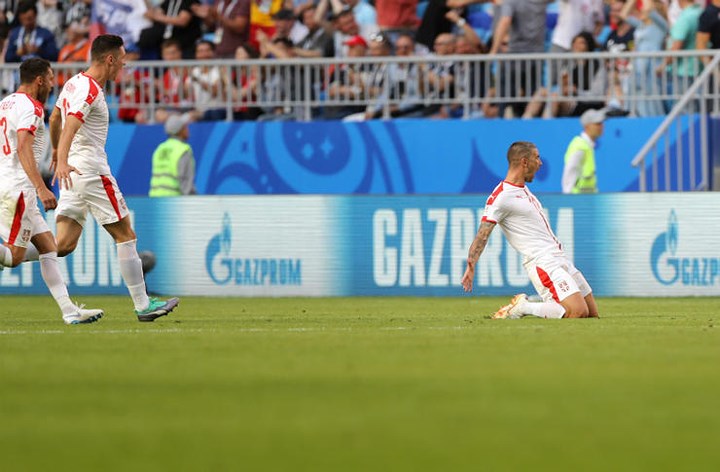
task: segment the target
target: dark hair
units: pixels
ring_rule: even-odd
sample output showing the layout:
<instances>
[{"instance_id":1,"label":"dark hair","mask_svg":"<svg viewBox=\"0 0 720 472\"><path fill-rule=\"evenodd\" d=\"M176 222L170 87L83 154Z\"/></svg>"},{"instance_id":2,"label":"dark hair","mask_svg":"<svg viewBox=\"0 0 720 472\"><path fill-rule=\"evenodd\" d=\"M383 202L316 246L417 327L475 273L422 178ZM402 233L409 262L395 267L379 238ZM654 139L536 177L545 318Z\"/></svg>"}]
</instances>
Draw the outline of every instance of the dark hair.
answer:
<instances>
[{"instance_id":1,"label":"dark hair","mask_svg":"<svg viewBox=\"0 0 720 472\"><path fill-rule=\"evenodd\" d=\"M216 44L212 41L206 40L208 39L200 39L195 42L195 47L200 46L198 45L204 44L208 45L211 49L214 52L216 48Z\"/></svg>"},{"instance_id":2,"label":"dark hair","mask_svg":"<svg viewBox=\"0 0 720 472\"><path fill-rule=\"evenodd\" d=\"M249 58L252 59L257 59L260 57L259 52L252 44L248 43L243 43L237 48L242 48L247 53Z\"/></svg>"},{"instance_id":3,"label":"dark hair","mask_svg":"<svg viewBox=\"0 0 720 472\"><path fill-rule=\"evenodd\" d=\"M536 148L536 145L530 142L519 141L511 144L510 148L508 149L507 158L508 161L511 166L515 165L520 159L525 158L530 158Z\"/></svg>"},{"instance_id":4,"label":"dark hair","mask_svg":"<svg viewBox=\"0 0 720 472\"><path fill-rule=\"evenodd\" d=\"M182 47L181 43L178 39L172 38L171 38L164 40L161 44L161 50L163 50L169 47L176 47L181 51L182 51Z\"/></svg>"},{"instance_id":5,"label":"dark hair","mask_svg":"<svg viewBox=\"0 0 720 472\"><path fill-rule=\"evenodd\" d=\"M124 45L123 39L120 36L108 34L104 34L96 37L93 41L91 48L91 61L96 62L103 61L106 56L111 53L113 54L119 51Z\"/></svg>"},{"instance_id":6,"label":"dark hair","mask_svg":"<svg viewBox=\"0 0 720 472\"><path fill-rule=\"evenodd\" d=\"M272 40L273 44L281 44L288 48L293 48L294 46L293 42L288 38L283 37L279 37Z\"/></svg>"},{"instance_id":7,"label":"dark hair","mask_svg":"<svg viewBox=\"0 0 720 472\"><path fill-rule=\"evenodd\" d=\"M17 15L20 15L32 10L37 15L38 11L35 0L24 0L19 3L17 10Z\"/></svg>"},{"instance_id":8,"label":"dark hair","mask_svg":"<svg viewBox=\"0 0 720 472\"><path fill-rule=\"evenodd\" d=\"M592 33L586 31L582 31L574 37L572 42L581 37L585 42L588 48L588 51L591 52L595 51L598 47L597 43Z\"/></svg>"},{"instance_id":9,"label":"dark hair","mask_svg":"<svg viewBox=\"0 0 720 472\"><path fill-rule=\"evenodd\" d=\"M22 62L19 69L20 73L20 80L22 84L28 84L33 82L38 77L45 75L51 67L50 62L45 59L37 57L33 57Z\"/></svg>"}]
</instances>

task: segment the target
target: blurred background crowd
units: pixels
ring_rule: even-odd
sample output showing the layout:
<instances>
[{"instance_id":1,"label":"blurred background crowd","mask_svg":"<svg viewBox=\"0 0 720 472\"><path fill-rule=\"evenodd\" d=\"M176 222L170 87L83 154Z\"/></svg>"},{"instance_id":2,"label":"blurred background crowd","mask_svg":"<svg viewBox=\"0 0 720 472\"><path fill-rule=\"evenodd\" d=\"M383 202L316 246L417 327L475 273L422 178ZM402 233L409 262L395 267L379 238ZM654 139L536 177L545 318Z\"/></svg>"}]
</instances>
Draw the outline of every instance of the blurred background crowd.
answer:
<instances>
[{"instance_id":1,"label":"blurred background crowd","mask_svg":"<svg viewBox=\"0 0 720 472\"><path fill-rule=\"evenodd\" d=\"M112 95L118 104L114 119L135 123L162 122L171 111L190 112L195 120L252 119L268 120L295 119L298 115L289 102L318 97L337 106L312 108L313 119L362 120L383 117L468 117L468 109L431 98L462 99L463 95L488 98L471 109L470 116L516 118L578 116L588 108L606 107L618 114L652 116L667 113L669 104L661 100L644 100L630 107L623 97L639 90L647 96L663 94L681 79L687 85L701 72L706 57L686 57L671 61L646 54L666 50L698 50L720 48L720 1L711 0L277 0L0 0L0 35L5 63L19 62L32 55L84 68L92 36L104 32L121 34L126 41L130 64ZM549 66L531 61L505 61L501 71L489 60L498 55L526 55L538 53L585 53L586 57ZM635 52L646 55L637 59L596 60L586 54L602 51L613 53ZM303 61L334 57L335 61L318 69L296 67ZM260 59L296 64L290 69L251 66ZM3 75L4 91L12 90L12 74ZM523 96L505 105L491 98ZM154 61L171 62L166 68L143 66ZM67 78L68 71L57 74L60 87ZM390 61L386 58L414 58L418 61ZM263 106L254 106L262 96ZM298 86L309 81L312 87ZM421 58L434 58L425 64Z\"/></svg>"}]
</instances>

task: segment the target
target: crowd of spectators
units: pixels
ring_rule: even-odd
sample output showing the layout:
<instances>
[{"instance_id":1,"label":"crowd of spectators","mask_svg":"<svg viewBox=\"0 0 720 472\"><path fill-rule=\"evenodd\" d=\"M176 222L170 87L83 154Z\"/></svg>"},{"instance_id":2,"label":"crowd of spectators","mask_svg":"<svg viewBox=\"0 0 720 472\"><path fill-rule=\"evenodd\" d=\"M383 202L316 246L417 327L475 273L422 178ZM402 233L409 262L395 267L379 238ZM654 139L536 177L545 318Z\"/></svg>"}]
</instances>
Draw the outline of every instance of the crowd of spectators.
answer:
<instances>
[{"instance_id":1,"label":"crowd of spectators","mask_svg":"<svg viewBox=\"0 0 720 472\"><path fill-rule=\"evenodd\" d=\"M553 61L550 68L544 61L510 60L490 72L491 61L453 61L459 55L485 55L608 51L613 52L720 48L720 0L231 0L148 0L145 16L149 26L141 30L136 46L127 51L134 65L125 71L118 93L120 120L139 123L163 121L172 112L190 113L197 120L247 119L276 120L299 118L300 110L286 104L322 97L327 105L311 111L315 117L354 120L394 117L541 117L578 116L589 108L605 107L619 114L650 116L667 113L669 104L657 99L625 103L627 93L655 96L672 92L666 88L690 83L702 69L702 59L684 58L673 61L643 57L638 59ZM91 0L21 0L0 2L0 35L5 63L18 62L34 55L53 61L82 63L88 59L91 9ZM378 61L338 63L329 69L269 67L253 67L253 59L324 58L370 57ZM181 61L185 59L229 59L245 67L197 66L168 66L158 74L142 67L142 60ZM438 58L428 63L382 62L387 57L421 56ZM310 91L297 85L309 77L313 85ZM483 97L468 110L466 97ZM228 116L228 96L232 102L232 117ZM255 105L257 97L262 97L263 108ZM57 74L61 86L67 74ZM147 103L157 104L149 114ZM494 97L509 99L503 104Z\"/></svg>"}]
</instances>

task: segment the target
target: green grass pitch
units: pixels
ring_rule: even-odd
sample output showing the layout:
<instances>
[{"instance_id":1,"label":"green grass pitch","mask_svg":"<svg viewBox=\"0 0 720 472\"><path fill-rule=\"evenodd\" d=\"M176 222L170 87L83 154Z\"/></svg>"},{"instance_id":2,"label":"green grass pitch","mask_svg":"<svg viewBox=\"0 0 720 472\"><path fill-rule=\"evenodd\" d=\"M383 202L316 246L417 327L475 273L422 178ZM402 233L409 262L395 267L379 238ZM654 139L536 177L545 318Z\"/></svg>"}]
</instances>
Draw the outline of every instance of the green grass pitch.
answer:
<instances>
[{"instance_id":1,"label":"green grass pitch","mask_svg":"<svg viewBox=\"0 0 720 472\"><path fill-rule=\"evenodd\" d=\"M152 323L135 322L128 297L80 297L89 306L106 308L106 317L94 325L64 326L50 297L3 297L0 321L0 470L5 471L341 471L650 470L717 470L720 459L720 331L717 299L600 299L601 320L484 320L507 299L483 297L430 298L274 299L184 298L176 313Z\"/></svg>"}]
</instances>

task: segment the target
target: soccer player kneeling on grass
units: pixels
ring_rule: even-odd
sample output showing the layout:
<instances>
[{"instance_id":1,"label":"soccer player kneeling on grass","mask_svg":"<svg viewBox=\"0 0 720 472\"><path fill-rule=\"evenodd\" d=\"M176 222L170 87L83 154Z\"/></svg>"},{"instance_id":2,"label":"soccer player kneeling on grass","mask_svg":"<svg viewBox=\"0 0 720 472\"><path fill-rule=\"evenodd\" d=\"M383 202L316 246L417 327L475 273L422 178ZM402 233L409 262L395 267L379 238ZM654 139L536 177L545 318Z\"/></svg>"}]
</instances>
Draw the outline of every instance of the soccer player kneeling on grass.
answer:
<instances>
[{"instance_id":1,"label":"soccer player kneeling on grass","mask_svg":"<svg viewBox=\"0 0 720 472\"><path fill-rule=\"evenodd\" d=\"M32 58L24 61L20 66L20 85L17 91L0 100L0 124L5 132L1 135L2 151L0 158L0 235L5 242L0 247L0 271L4 267L16 267L27 258L28 248L39 258L42 277L61 310L65 324L93 323L103 316L103 311L98 309L86 309L77 306L71 301L58 264L56 242L38 208L37 199L41 200L45 210L53 209L58 205L55 196L46 186L38 169L37 162L44 139L44 104L53 86L54 76L49 61L39 58Z\"/></svg>"},{"instance_id":2,"label":"soccer player kneeling on grass","mask_svg":"<svg viewBox=\"0 0 720 472\"><path fill-rule=\"evenodd\" d=\"M543 302L530 302L525 294L516 294L508 305L502 307L493 315L493 319L514 319L529 315L545 318L577 318L598 317L598 312L591 288L582 274L565 255L560 242L552 231L539 201L526 186L534 177L542 163L536 146L528 142L515 142L510 146L507 156L509 167L506 177L495 189L487 201L479 229L469 251L466 270L461 282L466 293L472 290L476 265L495 226L499 224L508 242L524 257L524 267Z\"/></svg>"},{"instance_id":3,"label":"soccer player kneeling on grass","mask_svg":"<svg viewBox=\"0 0 720 472\"><path fill-rule=\"evenodd\" d=\"M136 235L131 224L128 208L109 167L105 147L108 130L109 113L103 90L107 81L114 82L125 64L126 54L122 38L115 35L100 35L94 39L91 48L91 65L87 70L74 76L65 83L50 118L50 133L56 166L53 181L57 180L61 189L57 212L57 231L58 253L61 257L72 252L78 243L88 211L108 232L116 242L120 272L133 300L138 321L151 321L172 311L180 301L176 297L165 301L148 297L142 269L142 264L136 248Z\"/></svg>"}]
</instances>

